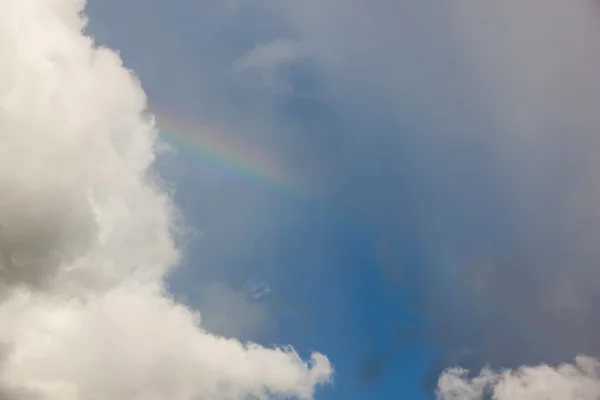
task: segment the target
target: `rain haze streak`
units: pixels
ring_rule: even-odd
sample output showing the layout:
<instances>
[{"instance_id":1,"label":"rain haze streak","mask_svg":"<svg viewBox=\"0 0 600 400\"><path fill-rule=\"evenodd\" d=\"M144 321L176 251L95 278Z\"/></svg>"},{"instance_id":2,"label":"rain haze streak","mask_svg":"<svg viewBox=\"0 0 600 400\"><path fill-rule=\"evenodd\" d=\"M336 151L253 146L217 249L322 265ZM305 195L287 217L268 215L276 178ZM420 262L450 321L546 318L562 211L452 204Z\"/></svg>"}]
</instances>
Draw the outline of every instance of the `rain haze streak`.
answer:
<instances>
[{"instance_id":1,"label":"rain haze streak","mask_svg":"<svg viewBox=\"0 0 600 400\"><path fill-rule=\"evenodd\" d=\"M310 399L316 386L329 381L332 371L328 358L315 352L305 363L292 348L266 348L212 335L201 329L199 316L171 299L163 289L163 277L179 259L173 236L186 233L166 191L150 169L157 150L153 118L146 113L146 98L135 77L123 66L118 54L108 49L95 47L92 39L81 34L86 22L83 16L84 0L3 0L0 7L0 203L0 399L95 399L118 400L141 399L245 399L249 397L287 396Z\"/></svg>"},{"instance_id":2,"label":"rain haze streak","mask_svg":"<svg viewBox=\"0 0 600 400\"><path fill-rule=\"evenodd\" d=\"M480 2L475 0L416 2L361 1L317 0L271 5L278 15L287 18L303 46L321 58L321 67L340 106L358 116L364 130L343 138L348 148L360 142L392 173L391 179L381 178L381 185L364 191L372 207L356 206L357 214L364 219L398 221L410 213L428 266L416 284L426 299L423 308L432 321L439 354L429 383L434 385L441 370L459 364L476 372L489 362L495 368L567 362L580 353L600 357L599 280L600 276L600 189L598 152L600 148L600 16L597 2L550 0ZM372 158L359 151L349 153L354 159L339 161L350 170L381 177ZM375 117L388 117L387 129L374 130L369 124ZM353 189L365 189L364 182L353 182ZM384 226L393 238L395 227ZM404 267L391 264L386 271ZM359 203L362 195L351 196Z\"/></svg>"},{"instance_id":3,"label":"rain haze streak","mask_svg":"<svg viewBox=\"0 0 600 400\"><path fill-rule=\"evenodd\" d=\"M427 214L428 236L435 264L445 267L437 278L449 279L450 287L433 281L429 288L444 294L430 295L430 314L437 323L437 338L446 352L438 363L441 368L458 363L477 370L489 362L494 367L515 367L524 364L567 362L580 353L600 357L600 322L598 318L600 265L600 255L597 244L600 240L600 188L597 174L600 167L597 154L600 149L600 81L596 72L600 67L600 17L595 3L584 1L509 1L488 3L457 1L451 9L455 41L460 44L472 94L457 96L468 114L470 106L487 118L483 123L471 120L448 120L447 132L455 146L475 145L463 161L449 158L460 155L433 147L439 156L449 157L427 169L424 206ZM445 205L431 200L431 195L445 198Z\"/></svg>"}]
</instances>

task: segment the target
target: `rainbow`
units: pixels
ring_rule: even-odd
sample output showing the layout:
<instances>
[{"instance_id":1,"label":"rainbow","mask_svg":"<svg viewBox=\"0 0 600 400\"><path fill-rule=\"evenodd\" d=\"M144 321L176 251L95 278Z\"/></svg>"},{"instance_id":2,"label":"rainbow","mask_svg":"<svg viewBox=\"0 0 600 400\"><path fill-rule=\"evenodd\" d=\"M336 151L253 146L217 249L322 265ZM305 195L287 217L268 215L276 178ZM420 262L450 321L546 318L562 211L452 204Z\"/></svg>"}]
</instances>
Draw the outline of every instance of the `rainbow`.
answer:
<instances>
[{"instance_id":1,"label":"rainbow","mask_svg":"<svg viewBox=\"0 0 600 400\"><path fill-rule=\"evenodd\" d=\"M159 139L179 151L186 152L219 169L236 175L247 181L272 189L279 193L304 199L312 197L310 192L297 176L290 171L274 154L258 147L233 135L226 134L208 126L193 122L180 117L173 117L173 113L162 113L154 112L159 133Z\"/></svg>"}]
</instances>

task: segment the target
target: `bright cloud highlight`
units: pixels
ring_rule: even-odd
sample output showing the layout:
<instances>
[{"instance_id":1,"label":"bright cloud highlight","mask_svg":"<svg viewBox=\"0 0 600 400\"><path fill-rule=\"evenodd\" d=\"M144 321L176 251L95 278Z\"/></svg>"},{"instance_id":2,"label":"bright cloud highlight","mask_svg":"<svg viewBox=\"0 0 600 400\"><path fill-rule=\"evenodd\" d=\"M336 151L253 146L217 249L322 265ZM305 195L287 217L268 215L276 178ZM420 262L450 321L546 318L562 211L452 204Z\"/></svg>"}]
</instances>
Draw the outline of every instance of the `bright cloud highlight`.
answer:
<instances>
[{"instance_id":1,"label":"bright cloud highlight","mask_svg":"<svg viewBox=\"0 0 600 400\"><path fill-rule=\"evenodd\" d=\"M81 33L85 26L84 0L7 0L0 4L0 399L99 399L121 400L142 399L240 399L282 396L311 399L316 386L330 381L333 369L325 356L315 352L307 363L291 348L267 348L213 335L202 329L200 316L171 299L163 287L163 277L179 260L173 236L181 232L181 223L167 191L150 168L157 152L156 131L152 117L146 113L146 98L135 76L123 66L117 52L95 46L92 39Z\"/></svg>"}]
</instances>

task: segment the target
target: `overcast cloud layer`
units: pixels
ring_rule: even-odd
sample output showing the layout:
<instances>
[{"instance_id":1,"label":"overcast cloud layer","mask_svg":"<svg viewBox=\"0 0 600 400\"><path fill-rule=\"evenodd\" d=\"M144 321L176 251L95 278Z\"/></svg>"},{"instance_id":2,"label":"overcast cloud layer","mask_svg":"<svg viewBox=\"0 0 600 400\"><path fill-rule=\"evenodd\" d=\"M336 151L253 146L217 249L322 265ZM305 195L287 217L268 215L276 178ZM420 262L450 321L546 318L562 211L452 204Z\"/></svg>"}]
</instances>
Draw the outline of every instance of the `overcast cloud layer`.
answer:
<instances>
[{"instance_id":1,"label":"overcast cloud layer","mask_svg":"<svg viewBox=\"0 0 600 400\"><path fill-rule=\"evenodd\" d=\"M536 398L551 389L556 399L587 399L597 395L596 363L585 358L578 368L535 366L544 363L555 365L572 361L577 354L600 356L599 294L600 186L597 178L600 123L600 16L598 4L590 0L511 0L488 2L465 0L416 2L400 0L211 1L135 2L106 1L95 3L94 9L107 21L103 37L117 42L147 82L171 75L151 87L153 95L224 127L225 131L252 136L285 156L292 167L307 175L330 203L347 211L386 238L391 252L402 252L408 240L423 252L418 279L398 285L398 291L410 286L426 300L419 307L432 321L431 336L441 350L428 383L435 385L442 370L459 364L476 373L489 362L493 368L517 368L511 373L486 372L477 381L469 381L455 369L441 376L440 391L453 400L486 398L480 387L495 386L498 399ZM416 267L402 262L402 255L388 254L382 270L395 278ZM250 237L258 224L251 222L235 227L241 237ZM270 212L267 205L252 210L253 216ZM252 242L240 239L235 248L250 247ZM160 53L161 63L147 62ZM545 388L535 395L535 382Z\"/></svg>"},{"instance_id":2,"label":"overcast cloud layer","mask_svg":"<svg viewBox=\"0 0 600 400\"><path fill-rule=\"evenodd\" d=\"M484 2L465 0L438 2L349 2L330 0L270 4L274 14L289 21L300 47L321 60L321 71L338 106L354 116L359 131L347 130L343 139L346 149L361 148L339 156L339 165L347 170L350 187L364 194L354 197L356 214L389 231L402 247L402 227L377 222L386 219L399 222L411 220L428 266L416 284L424 291L425 311L433 321L434 339L442 350L433 374L456 363L477 370L489 362L494 367L517 367L522 364L565 363L580 353L600 356L600 325L597 315L600 253L596 244L600 240L598 171L600 88L597 72L600 68L600 17L597 4L589 1L522 1ZM386 119L387 129L368 124ZM380 185L364 184L380 179Z\"/></svg>"},{"instance_id":3,"label":"overcast cloud layer","mask_svg":"<svg viewBox=\"0 0 600 400\"><path fill-rule=\"evenodd\" d=\"M125 68L115 51L94 47L93 41L82 34L86 19L81 16L84 0L8 0L0 2L0 217L0 398L8 400L37 399L93 399L120 400L143 399L243 399L273 395L311 399L316 386L328 382L333 371L327 357L315 352L307 364L290 348L266 348L209 334L201 328L201 316L172 300L163 289L163 277L179 260L173 237L185 233L170 199L150 168L156 153L156 131L152 117L146 113L146 98L136 78Z\"/></svg>"}]
</instances>

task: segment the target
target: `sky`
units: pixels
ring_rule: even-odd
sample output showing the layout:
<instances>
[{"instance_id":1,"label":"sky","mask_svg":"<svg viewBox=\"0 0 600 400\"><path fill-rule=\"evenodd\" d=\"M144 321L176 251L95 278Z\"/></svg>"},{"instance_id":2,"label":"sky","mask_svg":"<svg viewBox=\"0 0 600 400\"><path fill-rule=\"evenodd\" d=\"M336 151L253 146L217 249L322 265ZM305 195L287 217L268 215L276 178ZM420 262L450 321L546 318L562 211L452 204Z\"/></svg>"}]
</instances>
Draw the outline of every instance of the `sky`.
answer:
<instances>
[{"instance_id":1,"label":"sky","mask_svg":"<svg viewBox=\"0 0 600 400\"><path fill-rule=\"evenodd\" d=\"M476 1L334 0L4 0L0 10L0 398L11 400L293 399L590 400L600 397L600 346L598 242L600 235L598 168L600 85L600 10L593 0Z\"/></svg>"}]
</instances>

